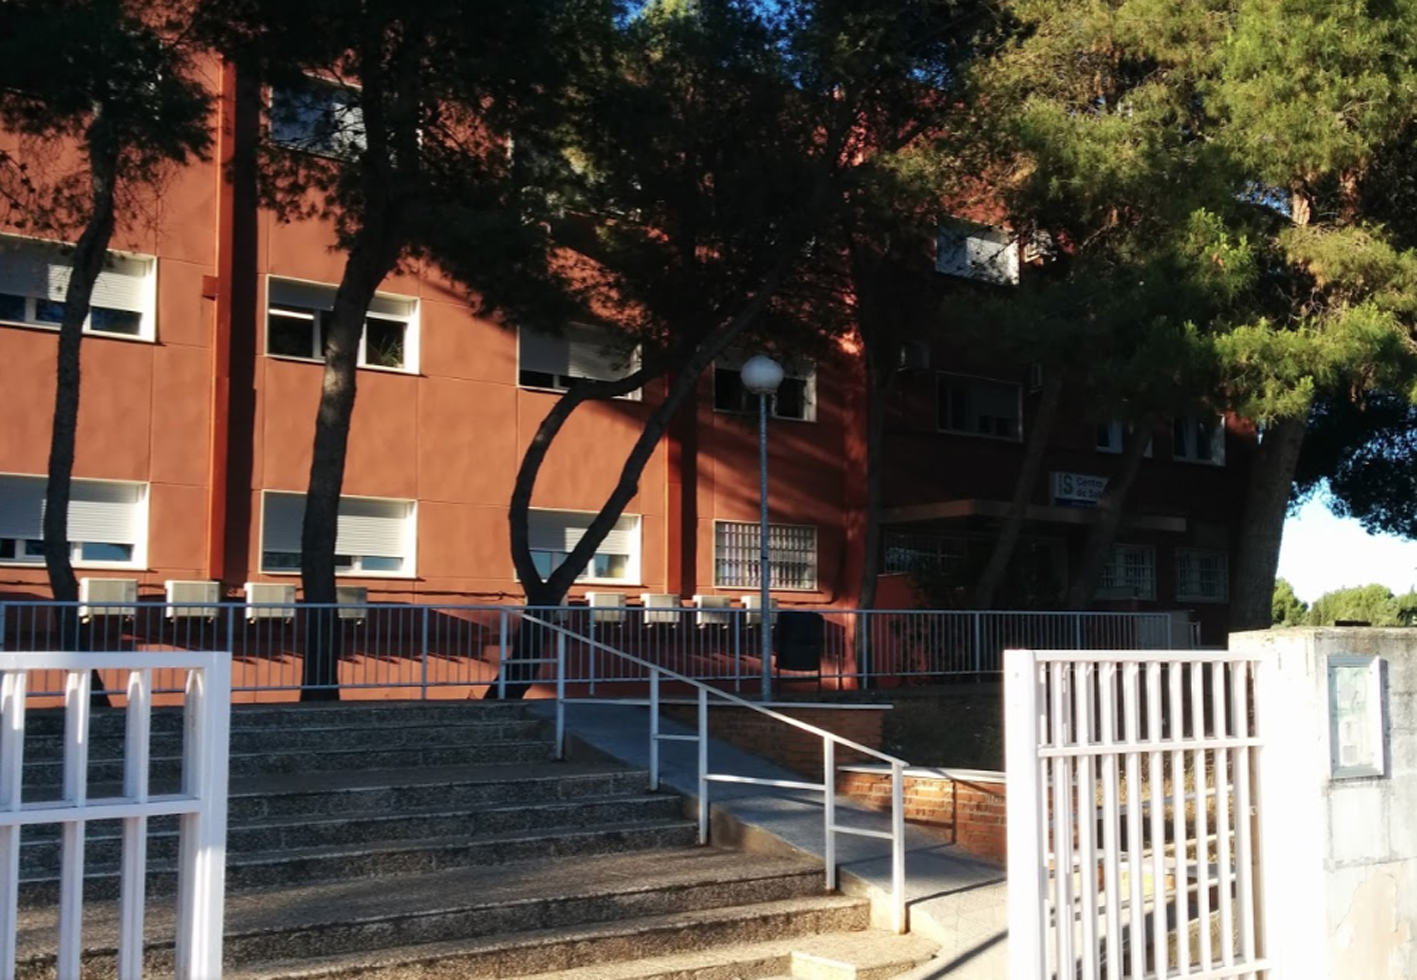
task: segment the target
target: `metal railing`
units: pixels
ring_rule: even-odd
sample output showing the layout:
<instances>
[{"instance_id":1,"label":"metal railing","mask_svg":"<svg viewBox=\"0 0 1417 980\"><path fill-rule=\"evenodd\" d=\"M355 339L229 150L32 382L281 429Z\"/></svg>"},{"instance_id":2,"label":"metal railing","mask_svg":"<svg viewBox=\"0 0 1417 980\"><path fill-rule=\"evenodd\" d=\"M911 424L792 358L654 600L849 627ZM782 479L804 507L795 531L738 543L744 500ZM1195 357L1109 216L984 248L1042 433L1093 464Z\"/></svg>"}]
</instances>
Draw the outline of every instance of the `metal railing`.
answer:
<instances>
[{"instance_id":1,"label":"metal railing","mask_svg":"<svg viewBox=\"0 0 1417 980\"><path fill-rule=\"evenodd\" d=\"M906 761L673 671L579 634L564 626L527 614L523 619L555 635L554 658L539 658L554 666L556 682L555 746L558 759L564 756L566 703L603 701L608 699L569 697L567 691L568 647L572 641L584 644L612 659L636 666L649 677L649 709L650 789L660 788L660 743L667 741L687 741L697 744L698 841L706 845L709 835L709 784L714 782L822 792L824 805L824 858L827 890L835 890L839 884L836 856L837 834L890 840L892 879L891 902L892 927L897 934L907 930L904 878L904 828L903 777ZM712 700L748 709L821 738L823 747L823 782L770 779L710 771L709 767L708 710ZM836 751L840 746L891 765L891 831L845 826L836 820ZM661 687L665 679L692 687L696 691L697 727L694 735L665 734L660 725Z\"/></svg>"},{"instance_id":2,"label":"metal railing","mask_svg":"<svg viewBox=\"0 0 1417 980\"><path fill-rule=\"evenodd\" d=\"M775 610L768 625L782 641L786 615L810 619L809 642L765 665L759 652L763 622L758 609L528 607L501 605L174 604L150 601L113 605L0 600L0 649L54 650L72 647L121 651L208 650L231 651L233 690L251 698L313 686L404 691L409 697L463 696L498 683L499 669L517 643L538 647L550 626L564 627L580 638L568 652L569 679L596 692L604 685L646 682L649 673L633 662L603 655L594 644L600 641L675 673L738 692L764 693L784 683L832 688L885 686L962 677L998 677L1004 648L1059 649L1164 648L1191 642L1167 613L959 611ZM332 661L325 682L311 686L303 676L304 657L313 648ZM527 611L549 626L521 620ZM81 608L87 622L76 626Z\"/></svg>"}]
</instances>

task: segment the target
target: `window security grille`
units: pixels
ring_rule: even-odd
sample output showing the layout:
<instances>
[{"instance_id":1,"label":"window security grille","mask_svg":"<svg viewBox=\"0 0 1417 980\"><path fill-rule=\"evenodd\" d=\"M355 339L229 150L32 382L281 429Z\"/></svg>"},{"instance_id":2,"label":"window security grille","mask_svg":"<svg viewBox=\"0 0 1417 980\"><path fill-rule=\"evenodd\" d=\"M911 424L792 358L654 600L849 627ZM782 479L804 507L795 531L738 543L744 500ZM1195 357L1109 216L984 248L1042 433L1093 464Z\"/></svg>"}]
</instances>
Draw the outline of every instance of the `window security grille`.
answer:
<instances>
[{"instance_id":1,"label":"window security grille","mask_svg":"<svg viewBox=\"0 0 1417 980\"><path fill-rule=\"evenodd\" d=\"M770 588L788 590L814 590L817 586L817 530L815 526L769 525L769 539ZM760 525L756 523L719 521L715 526L715 586L727 588L761 588Z\"/></svg>"},{"instance_id":2,"label":"window security grille","mask_svg":"<svg viewBox=\"0 0 1417 980\"><path fill-rule=\"evenodd\" d=\"M1196 549L1178 549L1176 553L1177 599L1197 601L1226 601L1228 597L1228 556L1227 552Z\"/></svg>"},{"instance_id":3,"label":"window security grille","mask_svg":"<svg viewBox=\"0 0 1417 980\"><path fill-rule=\"evenodd\" d=\"M1101 579L1100 592L1104 598L1133 598L1150 600L1155 598L1155 553L1151 547L1130 545L1114 545L1111 551Z\"/></svg>"}]
</instances>

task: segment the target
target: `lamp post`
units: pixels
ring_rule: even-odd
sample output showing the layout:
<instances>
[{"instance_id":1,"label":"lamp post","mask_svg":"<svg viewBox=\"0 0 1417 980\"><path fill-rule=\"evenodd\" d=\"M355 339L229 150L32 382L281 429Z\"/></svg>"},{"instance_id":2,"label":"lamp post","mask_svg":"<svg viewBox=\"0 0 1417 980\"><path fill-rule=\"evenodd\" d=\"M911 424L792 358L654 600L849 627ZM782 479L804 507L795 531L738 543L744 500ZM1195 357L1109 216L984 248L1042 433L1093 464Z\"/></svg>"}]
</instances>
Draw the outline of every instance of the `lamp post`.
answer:
<instances>
[{"instance_id":1,"label":"lamp post","mask_svg":"<svg viewBox=\"0 0 1417 980\"><path fill-rule=\"evenodd\" d=\"M762 682L762 701L769 701L771 694L771 644L770 591L771 583L769 541L767 455L767 424L769 399L774 396L784 377L783 367L772 359L762 354L754 356L744 363L740 372L741 381L747 390L758 397L759 407L760 515L760 594Z\"/></svg>"}]
</instances>

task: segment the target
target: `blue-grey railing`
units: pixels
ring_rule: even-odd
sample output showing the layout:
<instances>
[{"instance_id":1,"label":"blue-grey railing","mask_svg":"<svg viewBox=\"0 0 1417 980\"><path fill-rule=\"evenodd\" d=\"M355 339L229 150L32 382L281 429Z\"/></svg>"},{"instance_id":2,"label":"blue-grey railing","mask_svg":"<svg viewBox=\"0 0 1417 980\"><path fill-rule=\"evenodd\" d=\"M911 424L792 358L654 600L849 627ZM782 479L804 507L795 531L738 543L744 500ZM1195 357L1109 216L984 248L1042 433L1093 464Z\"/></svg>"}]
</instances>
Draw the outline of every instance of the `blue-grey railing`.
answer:
<instances>
[{"instance_id":1,"label":"blue-grey railing","mask_svg":"<svg viewBox=\"0 0 1417 980\"><path fill-rule=\"evenodd\" d=\"M78 647L112 652L151 650L219 650L232 652L234 692L283 691L309 686L301 671L307 650L323 651L337 662L330 684L346 690L399 689L411 697L477 695L499 681L500 667L517 648L532 659L562 628L587 639L568 650L566 681L597 691L620 684L643 684L650 676L639 660L728 690L758 695L765 675L774 683L816 684L827 688L886 686L965 676L998 677L1004 649L1153 649L1191 646L1190 628L1167 613L947 611L778 610L766 627L785 639L777 622L784 614L807 611L821 616L766 665L759 654L763 621L757 609L529 607L502 605L368 604L323 607L304 604L171 604L161 601L79 605L37 601L0 601L0 647L42 651ZM634 658L607 656L596 644L604 642ZM529 612L548 626L524 620Z\"/></svg>"}]
</instances>

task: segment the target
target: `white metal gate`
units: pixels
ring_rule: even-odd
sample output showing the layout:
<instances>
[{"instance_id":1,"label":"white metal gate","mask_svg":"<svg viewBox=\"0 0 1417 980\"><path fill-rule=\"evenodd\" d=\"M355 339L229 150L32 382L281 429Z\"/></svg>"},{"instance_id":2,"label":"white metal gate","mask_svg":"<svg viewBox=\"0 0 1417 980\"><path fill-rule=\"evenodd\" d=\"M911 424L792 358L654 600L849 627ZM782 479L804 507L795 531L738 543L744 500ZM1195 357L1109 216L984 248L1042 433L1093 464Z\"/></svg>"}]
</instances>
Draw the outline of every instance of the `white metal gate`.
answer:
<instances>
[{"instance_id":1,"label":"white metal gate","mask_svg":"<svg viewBox=\"0 0 1417 980\"><path fill-rule=\"evenodd\" d=\"M154 816L179 817L176 973L179 980L220 980L221 969L230 702L230 655L214 652L67 653L0 651L0 879L0 980L13 980L16 973L21 827L53 823L61 827L60 897L56 975L62 979L81 976L85 829L87 820L122 820L122 844L117 971L118 980L141 980L143 973L147 823ZM60 672L64 680L63 784L60 799L33 799L23 780L27 697L35 672ZM119 796L89 796L90 696L93 670L126 675L123 786ZM185 686L182 776L179 792L154 794L149 787L151 716L155 672L165 688Z\"/></svg>"},{"instance_id":2,"label":"white metal gate","mask_svg":"<svg viewBox=\"0 0 1417 980\"><path fill-rule=\"evenodd\" d=\"M1219 651L1009 651L1004 655L1008 823L1010 980L1051 980L1190 977L1199 980L1272 980L1260 910L1256 791L1261 742L1254 709L1255 687L1264 680L1256 657Z\"/></svg>"}]
</instances>

